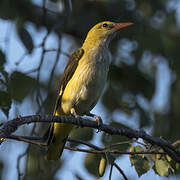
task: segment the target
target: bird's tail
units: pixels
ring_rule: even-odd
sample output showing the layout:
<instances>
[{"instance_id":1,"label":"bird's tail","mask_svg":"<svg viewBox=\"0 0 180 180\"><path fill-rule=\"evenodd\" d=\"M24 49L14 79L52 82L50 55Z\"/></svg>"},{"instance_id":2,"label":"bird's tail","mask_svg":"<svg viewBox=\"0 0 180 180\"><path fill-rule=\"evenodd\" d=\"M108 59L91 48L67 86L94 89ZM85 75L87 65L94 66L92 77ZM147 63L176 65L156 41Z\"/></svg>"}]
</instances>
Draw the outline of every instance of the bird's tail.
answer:
<instances>
[{"instance_id":1,"label":"bird's tail","mask_svg":"<svg viewBox=\"0 0 180 180\"><path fill-rule=\"evenodd\" d=\"M73 127L73 125L64 123L55 123L50 126L48 134L48 144L49 144L46 156L45 157L46 160L58 160L60 157L63 151L66 141L67 138L69 134Z\"/></svg>"}]
</instances>

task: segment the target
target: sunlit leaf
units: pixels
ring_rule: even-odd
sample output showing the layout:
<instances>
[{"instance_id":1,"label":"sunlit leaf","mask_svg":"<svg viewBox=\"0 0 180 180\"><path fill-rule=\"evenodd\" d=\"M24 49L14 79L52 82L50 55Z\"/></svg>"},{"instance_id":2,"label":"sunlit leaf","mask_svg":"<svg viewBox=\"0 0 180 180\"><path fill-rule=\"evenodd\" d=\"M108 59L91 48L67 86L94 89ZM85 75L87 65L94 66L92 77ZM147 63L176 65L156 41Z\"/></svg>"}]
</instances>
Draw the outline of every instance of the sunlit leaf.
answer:
<instances>
[{"instance_id":1,"label":"sunlit leaf","mask_svg":"<svg viewBox=\"0 0 180 180\"><path fill-rule=\"evenodd\" d=\"M154 168L156 173L161 176L166 176L166 178L169 174L169 164L166 160L160 159L156 159Z\"/></svg>"},{"instance_id":2,"label":"sunlit leaf","mask_svg":"<svg viewBox=\"0 0 180 180\"><path fill-rule=\"evenodd\" d=\"M99 175L101 178L104 174L106 169L107 163L107 159L105 155L102 155L99 163Z\"/></svg>"},{"instance_id":3,"label":"sunlit leaf","mask_svg":"<svg viewBox=\"0 0 180 180\"><path fill-rule=\"evenodd\" d=\"M152 155L153 158L152 159L154 163L153 169L155 173L161 176L166 176L166 177L171 174L174 174L176 170L176 162L175 162L171 159L172 158L166 155L156 154ZM162 148L161 150L160 148L159 152L163 152Z\"/></svg>"}]
</instances>

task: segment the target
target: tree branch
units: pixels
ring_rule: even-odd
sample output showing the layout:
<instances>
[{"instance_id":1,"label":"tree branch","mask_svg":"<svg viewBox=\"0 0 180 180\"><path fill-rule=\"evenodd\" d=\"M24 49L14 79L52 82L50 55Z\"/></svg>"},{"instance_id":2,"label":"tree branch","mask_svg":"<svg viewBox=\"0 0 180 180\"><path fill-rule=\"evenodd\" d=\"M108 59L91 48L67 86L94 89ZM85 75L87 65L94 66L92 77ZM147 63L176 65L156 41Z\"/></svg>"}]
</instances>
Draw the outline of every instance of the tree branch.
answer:
<instances>
[{"instance_id":1,"label":"tree branch","mask_svg":"<svg viewBox=\"0 0 180 180\"><path fill-rule=\"evenodd\" d=\"M42 115L34 115L30 116L18 117L5 123L1 126L0 133L0 138L5 138L10 135L17 130L18 127L25 124L40 122L49 123L55 122L73 124L82 127L88 127L96 129L99 129L98 125L96 122L86 119L79 117L80 118L75 118L71 116L62 116ZM175 161L180 163L180 152L175 147L170 144L165 140L161 138L155 137L153 137L149 135L145 132L141 130L138 130L140 131L125 128L112 126L104 124L102 124L101 129L101 131L103 131L106 133L113 135L118 135L125 136L129 138L141 138L146 141L153 145L156 145L160 147Z\"/></svg>"}]
</instances>

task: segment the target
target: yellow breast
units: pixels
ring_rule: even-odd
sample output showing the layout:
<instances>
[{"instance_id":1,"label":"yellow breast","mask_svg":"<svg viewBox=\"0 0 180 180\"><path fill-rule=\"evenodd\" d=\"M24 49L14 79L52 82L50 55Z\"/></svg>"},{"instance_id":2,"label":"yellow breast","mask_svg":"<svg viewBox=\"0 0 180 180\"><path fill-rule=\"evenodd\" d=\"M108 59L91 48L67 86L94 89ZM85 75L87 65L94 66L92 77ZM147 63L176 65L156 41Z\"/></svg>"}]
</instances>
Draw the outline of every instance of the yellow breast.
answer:
<instances>
[{"instance_id":1,"label":"yellow breast","mask_svg":"<svg viewBox=\"0 0 180 180\"><path fill-rule=\"evenodd\" d=\"M88 52L85 52L89 55L85 54L85 55L79 62L78 66L74 74L71 79L68 83L64 91L62 98L61 107L63 110L65 114L70 114L71 107L72 108L74 108L77 114L82 115L90 111L96 104L101 94L105 84L107 77L109 65L109 59L108 55L106 56L107 53L99 53L92 51Z\"/></svg>"}]
</instances>

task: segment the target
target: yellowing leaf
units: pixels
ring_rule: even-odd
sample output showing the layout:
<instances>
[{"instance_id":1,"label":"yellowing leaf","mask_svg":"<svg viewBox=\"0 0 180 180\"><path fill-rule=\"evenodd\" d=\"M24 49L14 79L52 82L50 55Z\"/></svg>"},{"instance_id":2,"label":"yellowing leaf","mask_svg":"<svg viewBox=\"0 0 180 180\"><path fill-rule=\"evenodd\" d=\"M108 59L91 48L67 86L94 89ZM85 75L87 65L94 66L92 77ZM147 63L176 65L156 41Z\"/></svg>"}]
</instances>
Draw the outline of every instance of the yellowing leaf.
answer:
<instances>
[{"instance_id":1,"label":"yellowing leaf","mask_svg":"<svg viewBox=\"0 0 180 180\"><path fill-rule=\"evenodd\" d=\"M104 175L107 164L107 160L105 155L102 155L101 158L99 165L99 176L102 177Z\"/></svg>"},{"instance_id":2,"label":"yellowing leaf","mask_svg":"<svg viewBox=\"0 0 180 180\"><path fill-rule=\"evenodd\" d=\"M156 159L155 163L155 167L154 167L156 172L157 172L158 175L162 176L166 176L167 177L169 173L169 168L170 168L169 164L166 160L160 159Z\"/></svg>"},{"instance_id":3,"label":"yellowing leaf","mask_svg":"<svg viewBox=\"0 0 180 180\"><path fill-rule=\"evenodd\" d=\"M134 155L130 155L129 158L130 156L130 161L132 166L135 166L135 169L138 174L139 177L144 174L150 169L151 165L151 164L146 157L142 154L138 154ZM130 152L140 152L144 151L142 147L140 146L135 146L137 147L132 147L130 148Z\"/></svg>"}]
</instances>

